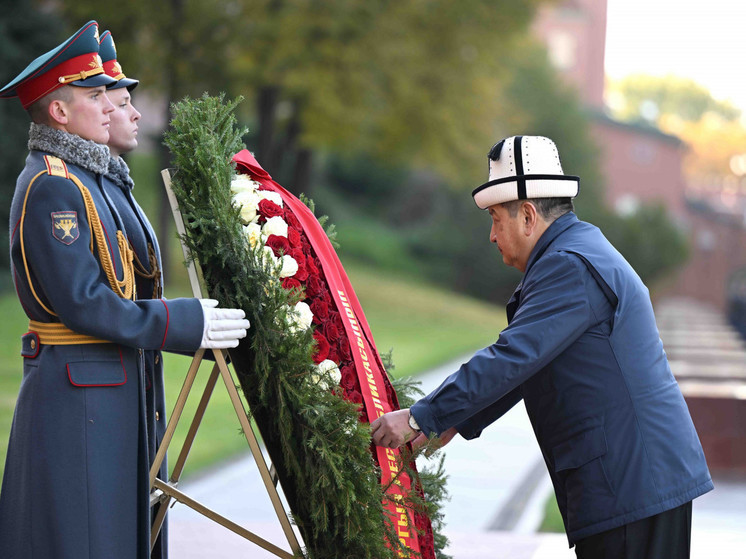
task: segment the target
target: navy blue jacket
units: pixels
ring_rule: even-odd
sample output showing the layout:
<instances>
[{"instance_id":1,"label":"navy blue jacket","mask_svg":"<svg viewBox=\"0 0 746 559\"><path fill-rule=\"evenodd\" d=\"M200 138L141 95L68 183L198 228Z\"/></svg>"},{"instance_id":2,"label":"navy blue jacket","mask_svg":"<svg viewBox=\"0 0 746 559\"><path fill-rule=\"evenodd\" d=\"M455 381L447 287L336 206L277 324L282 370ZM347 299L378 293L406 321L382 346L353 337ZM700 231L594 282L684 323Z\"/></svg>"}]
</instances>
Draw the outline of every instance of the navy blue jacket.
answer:
<instances>
[{"instance_id":1,"label":"navy blue jacket","mask_svg":"<svg viewBox=\"0 0 746 559\"><path fill-rule=\"evenodd\" d=\"M10 213L11 269L20 301L29 318L42 323L61 322L72 331L110 342L69 345L39 345L32 332L23 336L23 379L17 400L0 497L0 548L5 559L48 559L73 557L144 558L149 557L149 460L146 410L144 350L194 351L201 342L203 317L200 302L194 299L159 299L127 300L114 293L102 269L98 249L91 250L91 231L81 192L69 177L48 175L44 152L30 152L16 187ZM118 279L122 279L122 263L116 244L116 230L127 232L121 216L104 191L102 175L68 162L67 171L78 177L89 190L106 237ZM64 231L57 227L62 215L68 220Z\"/></svg>"},{"instance_id":2,"label":"navy blue jacket","mask_svg":"<svg viewBox=\"0 0 746 559\"><path fill-rule=\"evenodd\" d=\"M477 353L442 385L410 408L422 431L440 433L454 426L467 440L479 436L482 430L523 399L546 463L571 546L579 539L675 508L714 488L703 452L681 391L671 373L656 324L647 288L623 257L614 249L597 228L569 213L556 220L539 239L528 260L526 271L507 308L509 324L495 343Z\"/></svg>"}]
</instances>

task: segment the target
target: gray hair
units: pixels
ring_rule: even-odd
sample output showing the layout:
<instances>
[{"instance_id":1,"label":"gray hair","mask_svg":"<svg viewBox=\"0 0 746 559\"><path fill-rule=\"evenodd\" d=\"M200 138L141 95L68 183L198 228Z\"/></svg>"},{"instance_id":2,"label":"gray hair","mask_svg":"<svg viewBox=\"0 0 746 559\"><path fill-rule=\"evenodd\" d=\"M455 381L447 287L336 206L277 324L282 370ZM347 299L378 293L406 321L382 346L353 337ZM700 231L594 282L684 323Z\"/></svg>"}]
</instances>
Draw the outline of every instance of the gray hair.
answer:
<instances>
[{"instance_id":1,"label":"gray hair","mask_svg":"<svg viewBox=\"0 0 746 559\"><path fill-rule=\"evenodd\" d=\"M508 212L512 218L516 217L523 202L530 202L535 206L540 216L547 222L552 222L563 215L570 212L574 211L574 205L572 199L568 197L560 198L537 198L511 201L501 204Z\"/></svg>"}]
</instances>

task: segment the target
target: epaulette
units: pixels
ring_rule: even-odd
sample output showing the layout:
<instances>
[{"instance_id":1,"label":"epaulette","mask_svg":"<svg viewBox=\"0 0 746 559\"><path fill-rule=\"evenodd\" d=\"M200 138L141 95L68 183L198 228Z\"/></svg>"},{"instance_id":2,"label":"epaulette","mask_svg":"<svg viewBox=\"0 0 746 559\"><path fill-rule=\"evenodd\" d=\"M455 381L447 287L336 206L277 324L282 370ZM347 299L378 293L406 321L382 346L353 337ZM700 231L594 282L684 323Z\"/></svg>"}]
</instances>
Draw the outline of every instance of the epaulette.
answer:
<instances>
[{"instance_id":1,"label":"epaulette","mask_svg":"<svg viewBox=\"0 0 746 559\"><path fill-rule=\"evenodd\" d=\"M45 155L44 159L46 166L48 175L52 176L63 177L69 179L70 177L67 167L64 161L57 157L49 155Z\"/></svg>"}]
</instances>

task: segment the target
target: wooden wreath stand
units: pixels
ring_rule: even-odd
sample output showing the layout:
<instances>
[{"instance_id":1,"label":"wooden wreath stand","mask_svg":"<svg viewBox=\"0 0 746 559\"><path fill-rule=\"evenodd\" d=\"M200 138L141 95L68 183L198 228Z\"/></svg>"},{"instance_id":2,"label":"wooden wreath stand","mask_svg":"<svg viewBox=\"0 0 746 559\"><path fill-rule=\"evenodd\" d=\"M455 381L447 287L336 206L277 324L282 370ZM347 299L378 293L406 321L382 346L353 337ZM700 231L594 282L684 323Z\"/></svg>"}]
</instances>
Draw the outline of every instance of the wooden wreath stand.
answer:
<instances>
[{"instance_id":1,"label":"wooden wreath stand","mask_svg":"<svg viewBox=\"0 0 746 559\"><path fill-rule=\"evenodd\" d=\"M288 515L280 498L277 485L278 481L274 467L268 468L253 427L249 420L226 359L227 350L213 350L215 362L168 483L160 479L157 475L163 462L204 356L205 350L200 348L193 358L150 471L150 505L161 503L151 528L151 550L155 543L172 500L183 504L277 556L286 559L302 556L301 546L289 520ZM292 552L286 551L203 505L177 489L188 455L215 386L220 376L227 390L254 460ZM182 249L184 253L193 294L197 298L205 298L206 294L202 287L198 266L182 242ZM183 236L185 232L183 220L171 187L171 177L168 169L161 172L179 235Z\"/></svg>"}]
</instances>

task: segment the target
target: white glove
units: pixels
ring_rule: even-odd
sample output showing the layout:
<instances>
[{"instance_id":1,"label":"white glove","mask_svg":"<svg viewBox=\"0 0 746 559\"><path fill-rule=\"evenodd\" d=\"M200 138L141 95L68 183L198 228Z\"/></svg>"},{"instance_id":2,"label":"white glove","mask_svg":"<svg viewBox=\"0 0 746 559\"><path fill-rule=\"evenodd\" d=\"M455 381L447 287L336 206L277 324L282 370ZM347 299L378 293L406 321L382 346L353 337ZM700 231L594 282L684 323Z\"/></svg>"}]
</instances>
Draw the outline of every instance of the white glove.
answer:
<instances>
[{"instance_id":1,"label":"white glove","mask_svg":"<svg viewBox=\"0 0 746 559\"><path fill-rule=\"evenodd\" d=\"M237 347L240 339L246 336L246 331L250 326L250 322L246 320L244 311L240 309L217 308L218 301L213 299L200 299L204 318L204 324L203 335L200 348L207 348L224 349Z\"/></svg>"}]
</instances>

